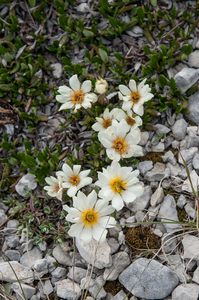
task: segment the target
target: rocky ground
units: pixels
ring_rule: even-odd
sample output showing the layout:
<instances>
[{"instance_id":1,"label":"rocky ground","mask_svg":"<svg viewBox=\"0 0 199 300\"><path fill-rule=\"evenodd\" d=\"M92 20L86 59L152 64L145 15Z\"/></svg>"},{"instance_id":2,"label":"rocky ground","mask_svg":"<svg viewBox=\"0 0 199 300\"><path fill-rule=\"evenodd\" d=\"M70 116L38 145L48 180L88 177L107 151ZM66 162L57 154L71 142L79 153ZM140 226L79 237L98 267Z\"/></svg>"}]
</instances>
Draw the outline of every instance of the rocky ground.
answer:
<instances>
[{"instance_id":1,"label":"rocky ground","mask_svg":"<svg viewBox=\"0 0 199 300\"><path fill-rule=\"evenodd\" d=\"M157 1L157 5L152 7L151 2L119 1L83 1L43 1L16 1L0 5L1 44L0 111L0 132L1 180L0 193L1 255L0 261L1 299L92 299L121 300L127 297L132 300L140 299L197 300L199 293L199 246L197 209L198 205L199 153L199 94L198 90L199 74L198 1ZM74 243L68 238L60 201L46 197L43 189L45 177L59 169L66 160L93 169L93 176L106 162L104 154L100 158L103 164L94 168L100 157L87 155L88 147L92 147L92 114L72 115L70 111L59 112L54 90L61 85L68 84L68 77L77 73L82 78L96 79L98 75L106 79L110 86L109 106L122 105L116 97L119 83L127 83L133 74L140 78L147 77L155 99L146 106L140 144L143 148L144 157L125 162L139 170L139 179L144 187L144 194L115 214L119 226L109 229L106 243L84 245L78 237ZM102 59L98 51L99 47L109 55L108 61ZM122 22L126 22L129 27L122 29ZM114 62L118 56L118 52L122 57L120 61ZM67 24L64 16L73 20ZM104 109L108 103L100 103ZM24 187L32 193L27 194ZM160 50L163 44L166 50ZM94 188L94 183L87 190ZM66 196L64 202L70 201Z\"/></svg>"}]
</instances>

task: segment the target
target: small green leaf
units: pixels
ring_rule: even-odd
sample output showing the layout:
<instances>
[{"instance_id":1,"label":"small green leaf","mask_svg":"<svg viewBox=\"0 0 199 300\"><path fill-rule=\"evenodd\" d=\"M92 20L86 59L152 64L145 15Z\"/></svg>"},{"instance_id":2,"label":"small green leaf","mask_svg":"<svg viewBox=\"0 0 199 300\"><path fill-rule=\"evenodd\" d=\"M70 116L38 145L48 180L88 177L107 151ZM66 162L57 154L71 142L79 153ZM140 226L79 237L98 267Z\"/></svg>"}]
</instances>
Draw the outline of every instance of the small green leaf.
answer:
<instances>
[{"instance_id":1,"label":"small green leaf","mask_svg":"<svg viewBox=\"0 0 199 300\"><path fill-rule=\"evenodd\" d=\"M29 5L32 7L35 7L36 3L36 0L27 0L29 1Z\"/></svg>"},{"instance_id":2,"label":"small green leaf","mask_svg":"<svg viewBox=\"0 0 199 300\"><path fill-rule=\"evenodd\" d=\"M157 4L157 0L151 0L151 4L154 6L158 5Z\"/></svg>"},{"instance_id":3,"label":"small green leaf","mask_svg":"<svg viewBox=\"0 0 199 300\"><path fill-rule=\"evenodd\" d=\"M173 77L171 77L170 82L170 86L173 91L176 89L176 83Z\"/></svg>"},{"instance_id":4,"label":"small green leaf","mask_svg":"<svg viewBox=\"0 0 199 300\"><path fill-rule=\"evenodd\" d=\"M139 7L137 10L138 21L142 23L143 20L145 16L145 13L142 7Z\"/></svg>"},{"instance_id":5,"label":"small green leaf","mask_svg":"<svg viewBox=\"0 0 199 300\"><path fill-rule=\"evenodd\" d=\"M37 166L38 165L34 157L27 154L26 153L25 158L26 162L30 165L33 166Z\"/></svg>"},{"instance_id":6,"label":"small green leaf","mask_svg":"<svg viewBox=\"0 0 199 300\"><path fill-rule=\"evenodd\" d=\"M8 142L6 141L4 141L0 144L3 149L8 150L12 149L12 145Z\"/></svg>"},{"instance_id":7,"label":"small green leaf","mask_svg":"<svg viewBox=\"0 0 199 300\"><path fill-rule=\"evenodd\" d=\"M145 54L149 55L147 54L151 54L151 53L148 46L144 45L143 46L143 52L144 50Z\"/></svg>"},{"instance_id":8,"label":"small green leaf","mask_svg":"<svg viewBox=\"0 0 199 300\"><path fill-rule=\"evenodd\" d=\"M109 59L107 53L107 52L100 48L99 47L99 52L100 56L103 61L103 62L107 63Z\"/></svg>"}]
</instances>

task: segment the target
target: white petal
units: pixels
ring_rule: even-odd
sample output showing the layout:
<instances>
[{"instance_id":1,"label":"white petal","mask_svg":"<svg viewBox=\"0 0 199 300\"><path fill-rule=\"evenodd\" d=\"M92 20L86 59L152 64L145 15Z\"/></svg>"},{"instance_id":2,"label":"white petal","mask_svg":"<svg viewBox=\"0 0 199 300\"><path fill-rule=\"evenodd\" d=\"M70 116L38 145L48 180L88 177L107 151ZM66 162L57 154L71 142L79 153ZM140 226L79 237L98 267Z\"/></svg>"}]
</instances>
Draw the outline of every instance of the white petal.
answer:
<instances>
[{"instance_id":1,"label":"white petal","mask_svg":"<svg viewBox=\"0 0 199 300\"><path fill-rule=\"evenodd\" d=\"M81 233L84 225L82 224L84 223L75 223L77 224L73 224L69 230L68 233L71 237L76 237L80 236Z\"/></svg>"},{"instance_id":2,"label":"white petal","mask_svg":"<svg viewBox=\"0 0 199 300\"><path fill-rule=\"evenodd\" d=\"M85 80L87 81L84 81L81 87L81 90L85 93L91 92L90 91L92 87L91 81L89 80Z\"/></svg>"},{"instance_id":3,"label":"white petal","mask_svg":"<svg viewBox=\"0 0 199 300\"><path fill-rule=\"evenodd\" d=\"M91 170L89 169L87 170L81 171L79 175L81 179L86 178L84 177L88 176L88 174L89 174Z\"/></svg>"},{"instance_id":4,"label":"white petal","mask_svg":"<svg viewBox=\"0 0 199 300\"><path fill-rule=\"evenodd\" d=\"M97 194L94 189L87 197L88 201L88 207L91 209L93 209L94 205L95 206L97 199Z\"/></svg>"},{"instance_id":5,"label":"white petal","mask_svg":"<svg viewBox=\"0 0 199 300\"><path fill-rule=\"evenodd\" d=\"M139 91L143 88L145 83L147 79L146 77L138 86L138 91Z\"/></svg>"},{"instance_id":6,"label":"white petal","mask_svg":"<svg viewBox=\"0 0 199 300\"><path fill-rule=\"evenodd\" d=\"M123 194L122 197L123 195L123 200L127 203L134 201L137 197L132 193L126 190L126 192L125 190Z\"/></svg>"},{"instance_id":7,"label":"white petal","mask_svg":"<svg viewBox=\"0 0 199 300\"><path fill-rule=\"evenodd\" d=\"M130 95L131 93L130 89L124 85L119 85L119 89L122 94L126 96L126 95Z\"/></svg>"},{"instance_id":8,"label":"white petal","mask_svg":"<svg viewBox=\"0 0 199 300\"><path fill-rule=\"evenodd\" d=\"M138 106L134 105L133 108L134 112L140 116L142 116L144 114L144 110L143 105L140 106L136 105Z\"/></svg>"},{"instance_id":9,"label":"white petal","mask_svg":"<svg viewBox=\"0 0 199 300\"><path fill-rule=\"evenodd\" d=\"M132 106L132 102L130 101L126 101L128 102L124 102L122 106L122 109L126 111L130 110Z\"/></svg>"},{"instance_id":10,"label":"white petal","mask_svg":"<svg viewBox=\"0 0 199 300\"><path fill-rule=\"evenodd\" d=\"M72 108L74 106L72 102L67 102L63 104L62 104L60 108L59 107L59 112L61 110L68 109Z\"/></svg>"},{"instance_id":11,"label":"white petal","mask_svg":"<svg viewBox=\"0 0 199 300\"><path fill-rule=\"evenodd\" d=\"M92 233L93 237L96 241L103 242L106 240L107 230L99 225L95 225L97 226L93 227Z\"/></svg>"},{"instance_id":12,"label":"white petal","mask_svg":"<svg viewBox=\"0 0 199 300\"><path fill-rule=\"evenodd\" d=\"M112 200L112 206L118 211L122 209L124 205L123 199L122 198L119 194L115 194Z\"/></svg>"},{"instance_id":13,"label":"white petal","mask_svg":"<svg viewBox=\"0 0 199 300\"><path fill-rule=\"evenodd\" d=\"M81 165L74 165L73 168L73 173L76 175L78 175L80 171L81 167Z\"/></svg>"},{"instance_id":14,"label":"white petal","mask_svg":"<svg viewBox=\"0 0 199 300\"><path fill-rule=\"evenodd\" d=\"M116 153L115 149L106 149L107 156L112 160L119 161L121 158L120 154Z\"/></svg>"},{"instance_id":15,"label":"white petal","mask_svg":"<svg viewBox=\"0 0 199 300\"><path fill-rule=\"evenodd\" d=\"M67 176L71 177L69 176L73 175L73 172L69 165L65 163L64 165L63 163L62 169L63 171L66 175Z\"/></svg>"},{"instance_id":16,"label":"white petal","mask_svg":"<svg viewBox=\"0 0 199 300\"><path fill-rule=\"evenodd\" d=\"M137 88L135 80L130 80L129 85L129 86L131 90L132 91L133 91L137 92Z\"/></svg>"},{"instance_id":17,"label":"white petal","mask_svg":"<svg viewBox=\"0 0 199 300\"><path fill-rule=\"evenodd\" d=\"M74 75L69 79L69 83L71 87L74 91L76 91L80 89L80 83L78 79L77 75Z\"/></svg>"},{"instance_id":18,"label":"white petal","mask_svg":"<svg viewBox=\"0 0 199 300\"><path fill-rule=\"evenodd\" d=\"M78 187L79 190L81 188L92 183L92 178L88 177L82 179L81 180L77 187Z\"/></svg>"},{"instance_id":19,"label":"white petal","mask_svg":"<svg viewBox=\"0 0 199 300\"><path fill-rule=\"evenodd\" d=\"M89 225L89 227L84 227L80 235L79 236L80 238L83 242L85 244L89 243L92 239L92 229Z\"/></svg>"},{"instance_id":20,"label":"white petal","mask_svg":"<svg viewBox=\"0 0 199 300\"><path fill-rule=\"evenodd\" d=\"M71 197L75 196L75 195L77 192L77 187L76 186L72 186L68 189L67 193L69 197Z\"/></svg>"},{"instance_id":21,"label":"white petal","mask_svg":"<svg viewBox=\"0 0 199 300\"><path fill-rule=\"evenodd\" d=\"M61 95L57 95L56 98L57 101L61 103L65 103L69 101L71 98L71 96L66 96L68 97Z\"/></svg>"}]
</instances>

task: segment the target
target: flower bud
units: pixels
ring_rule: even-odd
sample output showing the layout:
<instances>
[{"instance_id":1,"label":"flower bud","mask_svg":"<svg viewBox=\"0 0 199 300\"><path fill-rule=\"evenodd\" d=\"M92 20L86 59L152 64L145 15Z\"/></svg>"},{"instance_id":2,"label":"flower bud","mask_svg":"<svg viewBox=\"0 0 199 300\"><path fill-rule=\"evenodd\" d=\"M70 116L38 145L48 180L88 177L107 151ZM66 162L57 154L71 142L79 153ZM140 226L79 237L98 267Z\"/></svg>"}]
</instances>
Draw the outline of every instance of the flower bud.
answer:
<instances>
[{"instance_id":1,"label":"flower bud","mask_svg":"<svg viewBox=\"0 0 199 300\"><path fill-rule=\"evenodd\" d=\"M108 84L106 80L100 78L100 79L97 80L95 84L95 92L100 94L104 94L107 90L108 88Z\"/></svg>"}]
</instances>

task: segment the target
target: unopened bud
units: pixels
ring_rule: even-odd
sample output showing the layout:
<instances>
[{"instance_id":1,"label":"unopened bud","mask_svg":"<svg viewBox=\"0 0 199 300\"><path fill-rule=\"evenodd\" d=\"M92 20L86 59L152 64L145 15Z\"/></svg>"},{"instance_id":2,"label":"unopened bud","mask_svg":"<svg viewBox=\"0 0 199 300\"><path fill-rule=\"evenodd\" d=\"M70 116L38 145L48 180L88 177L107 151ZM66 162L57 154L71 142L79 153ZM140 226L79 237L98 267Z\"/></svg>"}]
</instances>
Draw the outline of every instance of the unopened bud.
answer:
<instances>
[{"instance_id":1,"label":"unopened bud","mask_svg":"<svg viewBox=\"0 0 199 300\"><path fill-rule=\"evenodd\" d=\"M107 93L106 92L108 88L108 84L106 80L100 78L100 79L96 81L95 86L95 92L101 94Z\"/></svg>"}]
</instances>

